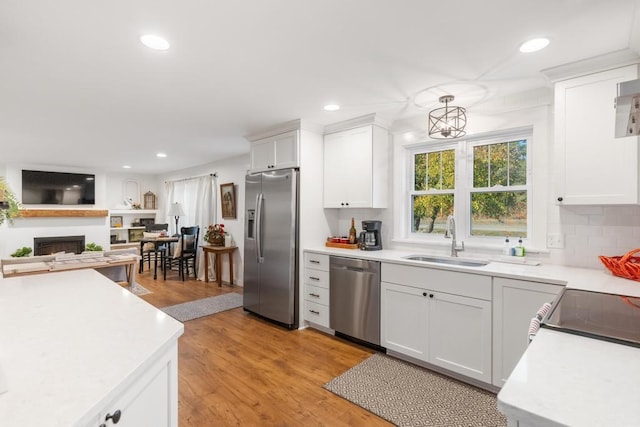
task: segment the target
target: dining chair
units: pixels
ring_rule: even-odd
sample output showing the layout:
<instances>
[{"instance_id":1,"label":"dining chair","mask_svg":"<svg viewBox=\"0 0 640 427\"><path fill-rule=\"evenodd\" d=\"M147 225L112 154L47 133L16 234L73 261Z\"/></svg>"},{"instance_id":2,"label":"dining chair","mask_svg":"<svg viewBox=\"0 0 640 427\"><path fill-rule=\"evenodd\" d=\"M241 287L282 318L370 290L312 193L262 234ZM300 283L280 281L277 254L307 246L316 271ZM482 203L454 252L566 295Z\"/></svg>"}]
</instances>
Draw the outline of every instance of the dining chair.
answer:
<instances>
[{"instance_id":1,"label":"dining chair","mask_svg":"<svg viewBox=\"0 0 640 427\"><path fill-rule=\"evenodd\" d=\"M147 261L148 267L150 270L151 264L152 256L155 256L155 251L157 250L162 252L166 251L167 247L166 245L159 245L156 250L156 245L153 243L146 243L143 247L141 255L141 267L140 271L142 272L145 260ZM162 231L168 232L169 226L167 222L163 224L149 224L145 226L145 237L149 237L149 233L156 233L159 237ZM162 261L162 255L161 258Z\"/></svg>"},{"instance_id":2,"label":"dining chair","mask_svg":"<svg viewBox=\"0 0 640 427\"><path fill-rule=\"evenodd\" d=\"M174 267L178 268L179 275L182 281L189 277L189 264L191 264L195 278L197 278L197 254L200 226L192 226L190 227L181 227L180 237L173 251L165 251L163 258L162 265L165 281L167 271Z\"/></svg>"}]
</instances>

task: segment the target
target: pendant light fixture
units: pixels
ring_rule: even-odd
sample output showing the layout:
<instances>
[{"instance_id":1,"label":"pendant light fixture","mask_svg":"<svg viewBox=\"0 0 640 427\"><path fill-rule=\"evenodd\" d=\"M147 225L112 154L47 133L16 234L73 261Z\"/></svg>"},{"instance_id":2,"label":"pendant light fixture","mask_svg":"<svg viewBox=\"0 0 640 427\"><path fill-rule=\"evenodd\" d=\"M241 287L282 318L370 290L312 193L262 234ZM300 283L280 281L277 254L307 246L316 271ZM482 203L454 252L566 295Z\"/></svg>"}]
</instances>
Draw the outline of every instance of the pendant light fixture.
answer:
<instances>
[{"instance_id":1,"label":"pendant light fixture","mask_svg":"<svg viewBox=\"0 0 640 427\"><path fill-rule=\"evenodd\" d=\"M439 98L439 102L444 103L445 107L438 108L433 110L429 113L429 124L428 133L431 138L438 139L456 138L464 136L466 133L465 128L467 119L465 109L461 107L449 106L448 104L454 100L454 96L450 95L446 95Z\"/></svg>"}]
</instances>

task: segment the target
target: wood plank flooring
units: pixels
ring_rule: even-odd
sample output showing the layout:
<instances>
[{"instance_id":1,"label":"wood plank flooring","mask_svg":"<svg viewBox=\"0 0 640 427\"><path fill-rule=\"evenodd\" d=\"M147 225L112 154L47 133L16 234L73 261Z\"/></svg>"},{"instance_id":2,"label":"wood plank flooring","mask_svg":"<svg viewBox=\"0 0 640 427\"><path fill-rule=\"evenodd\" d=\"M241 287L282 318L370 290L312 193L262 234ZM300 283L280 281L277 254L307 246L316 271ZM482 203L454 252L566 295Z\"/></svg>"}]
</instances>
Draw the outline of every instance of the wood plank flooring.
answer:
<instances>
[{"instance_id":1,"label":"wood plank flooring","mask_svg":"<svg viewBox=\"0 0 640 427\"><path fill-rule=\"evenodd\" d=\"M199 426L392 426L388 422L322 388L325 383L368 357L374 351L312 329L290 331L260 319L238 308L184 323L185 333L179 340L179 426L184 427ZM206 284L193 279L183 282L173 272L164 280L154 280L152 270L137 275L137 281L153 293L141 297L157 308L230 292L242 293L242 287L219 286L211 282Z\"/></svg>"}]
</instances>

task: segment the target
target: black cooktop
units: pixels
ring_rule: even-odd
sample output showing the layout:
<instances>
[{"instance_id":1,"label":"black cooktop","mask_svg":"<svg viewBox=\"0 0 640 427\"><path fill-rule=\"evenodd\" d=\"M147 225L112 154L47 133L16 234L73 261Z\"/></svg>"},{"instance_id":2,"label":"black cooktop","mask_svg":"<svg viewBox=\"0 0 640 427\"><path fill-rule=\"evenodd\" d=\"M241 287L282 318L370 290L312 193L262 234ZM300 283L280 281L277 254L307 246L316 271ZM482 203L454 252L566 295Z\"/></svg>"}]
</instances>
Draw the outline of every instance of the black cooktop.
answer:
<instances>
[{"instance_id":1,"label":"black cooktop","mask_svg":"<svg viewBox=\"0 0 640 427\"><path fill-rule=\"evenodd\" d=\"M636 297L566 288L554 300L551 310L544 318L541 323L541 327L613 342L640 347L640 298Z\"/></svg>"}]
</instances>

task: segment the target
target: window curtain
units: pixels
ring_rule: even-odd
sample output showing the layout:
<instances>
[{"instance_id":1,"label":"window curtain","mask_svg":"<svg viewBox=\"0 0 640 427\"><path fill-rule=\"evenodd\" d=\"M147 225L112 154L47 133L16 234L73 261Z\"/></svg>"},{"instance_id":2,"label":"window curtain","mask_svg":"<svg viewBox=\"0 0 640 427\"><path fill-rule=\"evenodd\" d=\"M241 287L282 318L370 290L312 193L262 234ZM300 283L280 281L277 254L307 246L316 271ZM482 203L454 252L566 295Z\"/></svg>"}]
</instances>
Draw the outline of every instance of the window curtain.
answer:
<instances>
[{"instance_id":1,"label":"window curtain","mask_svg":"<svg viewBox=\"0 0 640 427\"><path fill-rule=\"evenodd\" d=\"M169 181L165 183L166 200L165 212L169 212L170 206L176 202L180 203L186 216L179 218L178 230L175 233L179 233L180 227L198 225L200 228L200 235L198 245L202 245L204 235L209 225L217 222L216 214L217 214L216 178L214 174L204 176L174 181ZM198 280L204 280L204 261L202 251L197 251L197 276ZM167 216L167 221L173 227L175 227L175 218Z\"/></svg>"}]
</instances>

